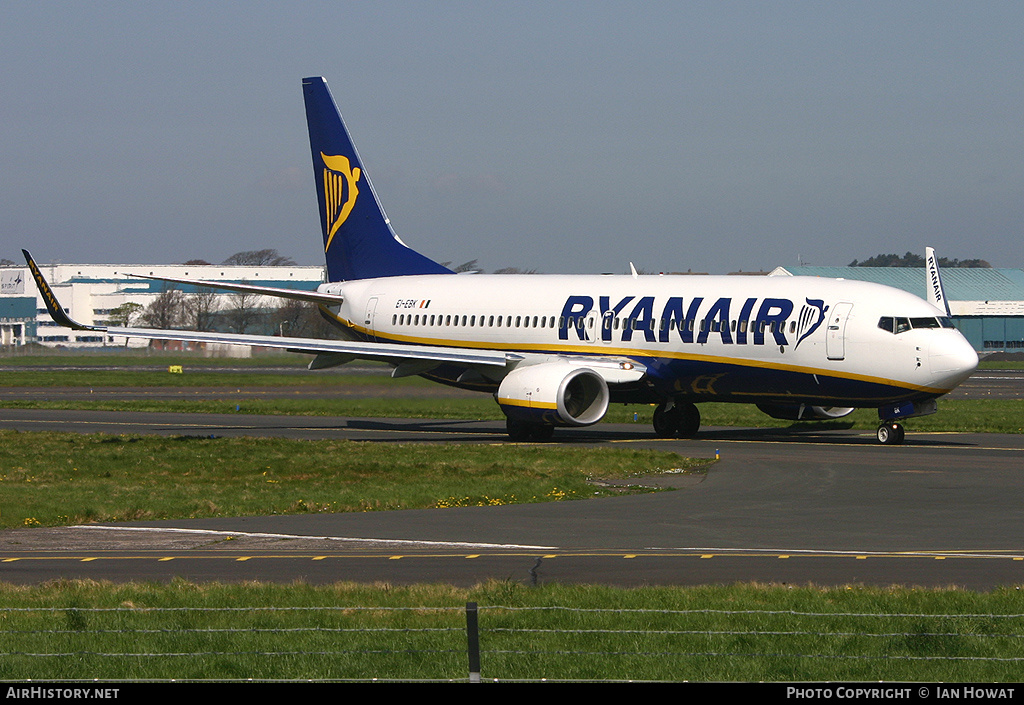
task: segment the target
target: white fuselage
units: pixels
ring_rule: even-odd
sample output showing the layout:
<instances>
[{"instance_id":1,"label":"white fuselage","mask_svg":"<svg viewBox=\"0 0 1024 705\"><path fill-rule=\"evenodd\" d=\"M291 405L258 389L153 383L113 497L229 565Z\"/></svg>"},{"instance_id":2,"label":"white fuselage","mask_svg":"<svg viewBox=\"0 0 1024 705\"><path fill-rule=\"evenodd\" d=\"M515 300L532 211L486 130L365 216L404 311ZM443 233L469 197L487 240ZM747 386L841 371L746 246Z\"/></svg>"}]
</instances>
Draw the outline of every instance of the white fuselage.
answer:
<instances>
[{"instance_id":1,"label":"white fuselage","mask_svg":"<svg viewBox=\"0 0 1024 705\"><path fill-rule=\"evenodd\" d=\"M340 322L366 339L411 344L506 350L524 355L524 364L554 356L596 356L637 360L647 366L651 398L681 397L699 400L877 406L903 400L933 398L951 390L970 375L977 365L977 355L961 334L929 303L903 291L871 283L807 277L492 275L425 275L362 280L322 285L321 290L343 294L346 300L334 313ZM881 327L885 320L907 321L906 330Z\"/></svg>"}]
</instances>

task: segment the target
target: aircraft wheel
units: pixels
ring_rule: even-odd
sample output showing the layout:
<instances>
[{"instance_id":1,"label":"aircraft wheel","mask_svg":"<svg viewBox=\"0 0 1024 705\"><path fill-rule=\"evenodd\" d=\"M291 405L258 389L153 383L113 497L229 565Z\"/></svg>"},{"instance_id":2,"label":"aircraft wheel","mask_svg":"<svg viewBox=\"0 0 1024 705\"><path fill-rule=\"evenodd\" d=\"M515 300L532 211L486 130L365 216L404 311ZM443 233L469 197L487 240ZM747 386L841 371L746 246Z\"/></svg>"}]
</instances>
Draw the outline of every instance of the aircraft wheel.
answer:
<instances>
[{"instance_id":1,"label":"aircraft wheel","mask_svg":"<svg viewBox=\"0 0 1024 705\"><path fill-rule=\"evenodd\" d=\"M656 436L663 438L672 438L676 437L678 427L679 417L678 406L671 409L666 409L666 404L662 403L656 409L653 416L653 425Z\"/></svg>"},{"instance_id":2,"label":"aircraft wheel","mask_svg":"<svg viewBox=\"0 0 1024 705\"><path fill-rule=\"evenodd\" d=\"M511 441L524 441L530 438L531 424L523 421L506 418L506 431Z\"/></svg>"},{"instance_id":3,"label":"aircraft wheel","mask_svg":"<svg viewBox=\"0 0 1024 705\"><path fill-rule=\"evenodd\" d=\"M519 420L515 420L506 418L506 429L510 440L519 442L531 440L534 441L546 441L552 438L554 431L554 426L546 424L528 422Z\"/></svg>"},{"instance_id":4,"label":"aircraft wheel","mask_svg":"<svg viewBox=\"0 0 1024 705\"><path fill-rule=\"evenodd\" d=\"M670 409L666 409L664 404L659 405L655 411L653 419L653 425L656 436L663 438L689 438L695 436L700 426L700 412L694 403L678 403Z\"/></svg>"},{"instance_id":5,"label":"aircraft wheel","mask_svg":"<svg viewBox=\"0 0 1024 705\"><path fill-rule=\"evenodd\" d=\"M902 444L905 436L904 430L901 424L893 422L887 422L880 425L876 432L876 438L881 444L888 445L897 445Z\"/></svg>"},{"instance_id":6,"label":"aircraft wheel","mask_svg":"<svg viewBox=\"0 0 1024 705\"><path fill-rule=\"evenodd\" d=\"M686 403L679 406L681 416L677 431L678 437L683 438L690 438L695 437L700 427L701 419L699 409L694 403Z\"/></svg>"},{"instance_id":7,"label":"aircraft wheel","mask_svg":"<svg viewBox=\"0 0 1024 705\"><path fill-rule=\"evenodd\" d=\"M531 440L540 441L549 441L553 436L555 428L553 425L543 424L533 424L529 435Z\"/></svg>"}]
</instances>

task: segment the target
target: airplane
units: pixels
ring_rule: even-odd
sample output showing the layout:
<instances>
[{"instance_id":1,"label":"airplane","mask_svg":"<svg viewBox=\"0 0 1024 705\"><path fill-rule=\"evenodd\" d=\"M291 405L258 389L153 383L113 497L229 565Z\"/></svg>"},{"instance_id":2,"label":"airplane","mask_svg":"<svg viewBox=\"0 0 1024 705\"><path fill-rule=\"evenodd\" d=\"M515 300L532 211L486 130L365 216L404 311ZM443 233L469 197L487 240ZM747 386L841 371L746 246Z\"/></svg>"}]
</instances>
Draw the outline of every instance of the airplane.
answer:
<instances>
[{"instance_id":1,"label":"airplane","mask_svg":"<svg viewBox=\"0 0 1024 705\"><path fill-rule=\"evenodd\" d=\"M302 81L328 279L313 292L235 283L156 277L165 281L313 302L343 336L336 340L86 325L72 320L61 306L28 251L23 252L49 312L58 326L122 337L256 345L314 355L307 368L322 369L360 359L389 362L393 377L416 375L445 384L492 394L506 417L506 430L512 440L548 440L558 426L588 426L601 421L611 403L656 404L652 425L658 438L693 437L700 429L700 402L752 403L771 417L789 420L825 420L845 417L857 407L878 409L877 441L891 446L904 442L903 420L937 412L936 399L966 380L978 365L978 355L952 323L933 249L928 248L926 299L875 283L813 277L745 277L702 275L639 275L634 268L626 275L457 274L407 246L393 231L324 78L312 77Z\"/></svg>"}]
</instances>

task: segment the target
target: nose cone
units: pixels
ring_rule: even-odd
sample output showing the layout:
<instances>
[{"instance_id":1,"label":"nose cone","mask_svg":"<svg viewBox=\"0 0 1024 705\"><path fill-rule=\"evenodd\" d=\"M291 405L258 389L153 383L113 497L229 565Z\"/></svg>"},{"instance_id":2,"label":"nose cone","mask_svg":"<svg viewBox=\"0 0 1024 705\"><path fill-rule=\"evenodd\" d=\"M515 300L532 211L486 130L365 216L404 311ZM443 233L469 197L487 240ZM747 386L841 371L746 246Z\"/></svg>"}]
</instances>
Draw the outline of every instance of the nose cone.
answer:
<instances>
[{"instance_id":1,"label":"nose cone","mask_svg":"<svg viewBox=\"0 0 1024 705\"><path fill-rule=\"evenodd\" d=\"M976 370L979 360L977 353L966 339L958 331L948 330L941 340L936 340L931 343L929 359L931 372L935 379L935 386L951 390L966 380Z\"/></svg>"}]
</instances>

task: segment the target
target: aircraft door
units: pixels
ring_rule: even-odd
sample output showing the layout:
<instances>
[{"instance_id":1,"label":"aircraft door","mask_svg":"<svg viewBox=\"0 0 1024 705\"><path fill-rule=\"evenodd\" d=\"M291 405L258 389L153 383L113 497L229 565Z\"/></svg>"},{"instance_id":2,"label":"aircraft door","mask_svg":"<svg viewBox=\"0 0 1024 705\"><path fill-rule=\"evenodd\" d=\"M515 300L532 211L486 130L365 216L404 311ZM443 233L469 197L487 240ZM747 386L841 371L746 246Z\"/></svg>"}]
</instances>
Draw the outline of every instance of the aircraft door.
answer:
<instances>
[{"instance_id":1,"label":"aircraft door","mask_svg":"<svg viewBox=\"0 0 1024 705\"><path fill-rule=\"evenodd\" d=\"M845 360L845 331L849 315L853 305L852 303L843 302L835 305L829 315L826 337L826 354L828 360Z\"/></svg>"},{"instance_id":2,"label":"aircraft door","mask_svg":"<svg viewBox=\"0 0 1024 705\"><path fill-rule=\"evenodd\" d=\"M596 313L592 314L595 318L594 323L594 327L587 332L591 342L606 344L610 343L612 339L612 329L614 317L614 312L608 311L599 316Z\"/></svg>"},{"instance_id":3,"label":"aircraft door","mask_svg":"<svg viewBox=\"0 0 1024 705\"><path fill-rule=\"evenodd\" d=\"M375 309L378 301L378 297L371 297L367 303L364 319L364 327L371 340L376 340L375 331L375 325L374 321L375 315Z\"/></svg>"}]
</instances>

